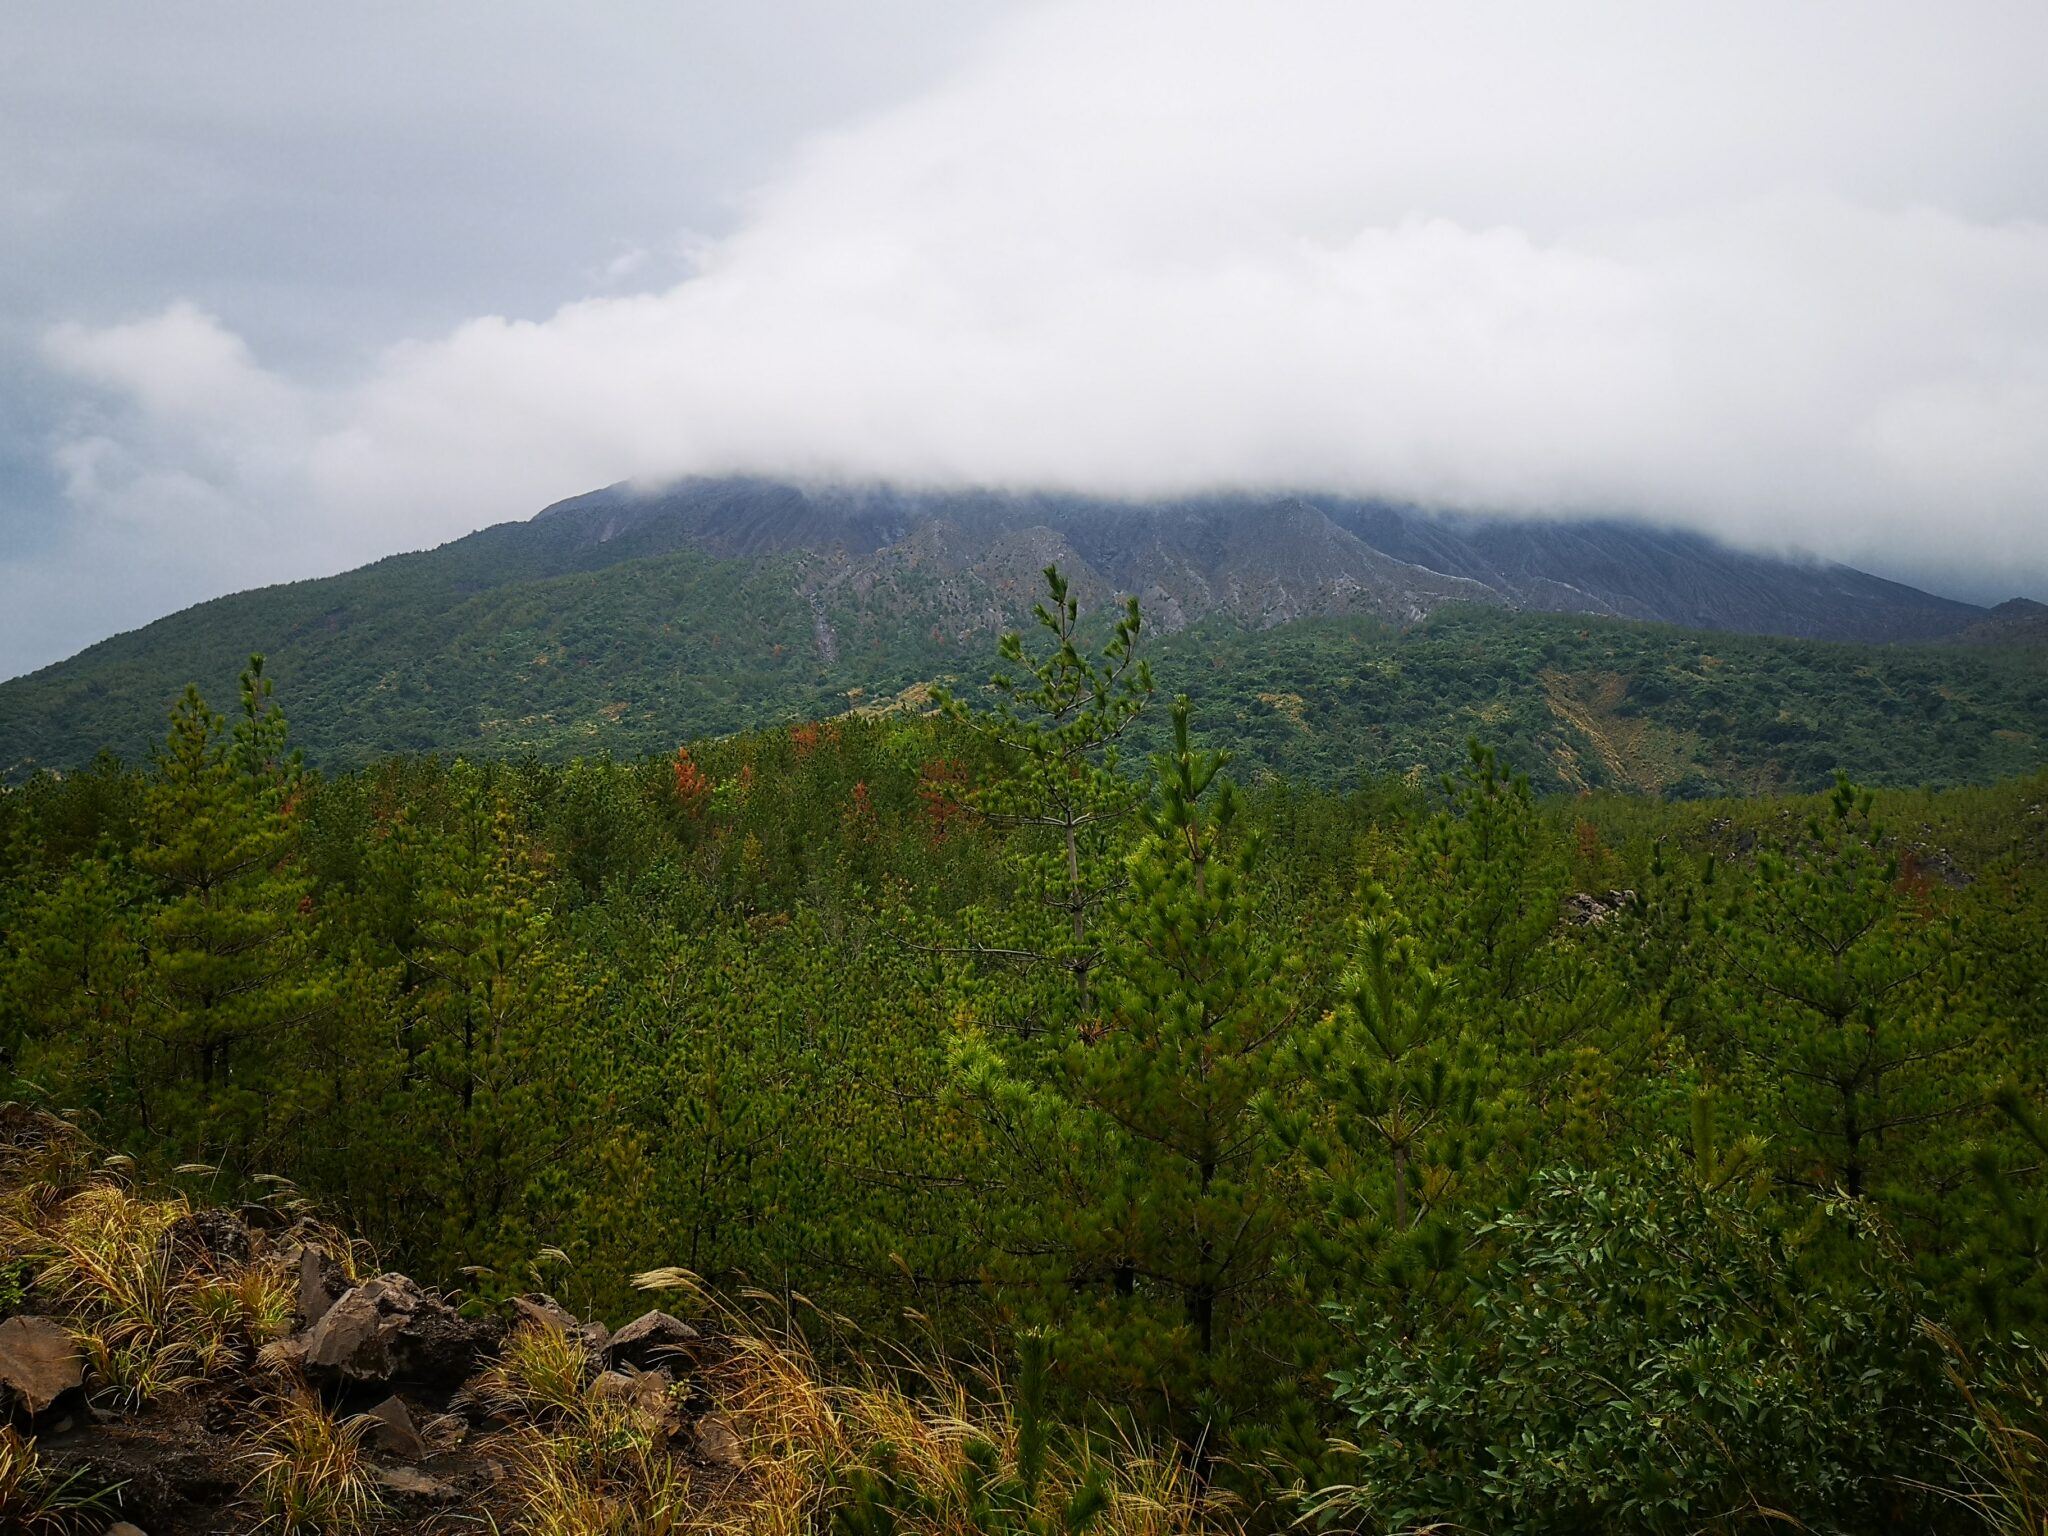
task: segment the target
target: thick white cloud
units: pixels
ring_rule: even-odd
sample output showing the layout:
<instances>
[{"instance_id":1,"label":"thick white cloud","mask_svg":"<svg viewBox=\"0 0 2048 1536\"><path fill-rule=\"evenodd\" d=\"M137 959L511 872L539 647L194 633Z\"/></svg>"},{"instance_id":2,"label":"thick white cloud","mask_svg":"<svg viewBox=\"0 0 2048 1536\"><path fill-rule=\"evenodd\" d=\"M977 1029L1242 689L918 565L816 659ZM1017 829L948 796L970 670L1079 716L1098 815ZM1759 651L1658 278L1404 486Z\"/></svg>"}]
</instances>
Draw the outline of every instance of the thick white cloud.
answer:
<instances>
[{"instance_id":1,"label":"thick white cloud","mask_svg":"<svg viewBox=\"0 0 2048 1536\"><path fill-rule=\"evenodd\" d=\"M250 573L281 576L449 536L613 479L721 471L1059 485L1138 494L1227 485L1318 486L1499 511L1638 514L1886 566L2048 572L2048 13L2035 4L1722 6L1226 4L1085 0L1014 16L938 87L814 140L673 287L572 303L538 323L488 317L390 349L356 380L315 386L268 373L220 320L183 306L130 325L54 331L44 358L106 405L59 446L71 496L90 521L290 529Z\"/></svg>"}]
</instances>

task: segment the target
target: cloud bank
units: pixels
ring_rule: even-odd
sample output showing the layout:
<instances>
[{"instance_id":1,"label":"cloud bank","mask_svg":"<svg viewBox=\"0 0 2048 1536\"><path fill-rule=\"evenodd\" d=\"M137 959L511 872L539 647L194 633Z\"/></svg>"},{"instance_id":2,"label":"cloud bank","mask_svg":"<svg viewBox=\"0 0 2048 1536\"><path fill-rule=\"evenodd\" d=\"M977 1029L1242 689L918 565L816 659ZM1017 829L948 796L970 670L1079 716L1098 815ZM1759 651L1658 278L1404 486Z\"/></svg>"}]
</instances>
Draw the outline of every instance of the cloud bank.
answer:
<instances>
[{"instance_id":1,"label":"cloud bank","mask_svg":"<svg viewBox=\"0 0 2048 1536\"><path fill-rule=\"evenodd\" d=\"M1144 496L1223 487L1318 487L1483 511L1574 515L1622 512L1909 572L1972 569L2048 581L2048 10L2032 4L1635 7L1448 2L1430 7L1091 0L1038 7L1005 20L947 80L811 142L671 287L574 301L539 321L488 316L389 348L355 379L317 385L269 371L221 316L183 304L118 326L61 325L41 340L44 364L85 402L53 450L87 545L251 551L236 579L306 574L452 536L611 480L720 472L1053 486Z\"/></svg>"}]
</instances>

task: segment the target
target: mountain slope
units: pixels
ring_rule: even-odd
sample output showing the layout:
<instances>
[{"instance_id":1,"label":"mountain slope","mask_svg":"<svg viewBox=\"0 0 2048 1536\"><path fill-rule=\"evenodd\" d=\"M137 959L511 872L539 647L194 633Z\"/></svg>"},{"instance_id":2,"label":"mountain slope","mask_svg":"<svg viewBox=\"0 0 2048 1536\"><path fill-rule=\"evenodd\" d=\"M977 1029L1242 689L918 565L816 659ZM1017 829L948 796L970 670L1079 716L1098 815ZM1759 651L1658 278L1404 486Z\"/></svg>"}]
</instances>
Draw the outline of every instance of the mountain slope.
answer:
<instances>
[{"instance_id":1,"label":"mountain slope","mask_svg":"<svg viewBox=\"0 0 2048 1536\"><path fill-rule=\"evenodd\" d=\"M1944 782L2020 770L2038 761L2048 698L1988 620L1969 633L1989 646L1871 650L1699 636L1518 610L1738 617L1784 603L1785 624L1907 634L1984 619L1984 612L1835 567L1788 566L1657 530L1498 526L1304 498L1209 498L1136 507L1053 495L930 493L698 481L656 496L600 491L421 554L394 557L338 577L263 589L200 605L0 687L0 778L82 763L103 745L132 758L159 739L167 707L188 680L224 705L248 653L265 652L302 742L316 761L339 765L394 751L549 754L662 750L691 737L843 710L939 677L980 678L1001 630L1027 622L1045 564L1058 563L1090 609L1130 590L1141 595L1162 676L1244 727L1264 766L1326 779L1453 756L1469 731L1517 739L1550 786L1613 782L1689 793L1703 784L1810 784L1837 760L1889 777ZM1743 654L1744 684L1710 676L1712 651Z\"/></svg>"},{"instance_id":2,"label":"mountain slope","mask_svg":"<svg viewBox=\"0 0 2048 1536\"><path fill-rule=\"evenodd\" d=\"M1883 643L1950 636L1983 617L1986 610L1835 564L1749 554L1691 533L1620 520L1552 522L1446 514L1340 498L1235 494L1135 503L1052 493L906 490L892 487L800 486L752 479L697 479L647 494L620 485L557 504L533 520L592 559L592 550L616 546L619 558L689 546L723 558L803 550L839 565L854 565L936 523L976 536L1039 526L1065 538L1101 581L1152 602L1169 628L1219 610L1248 624L1280 622L1311 612L1370 612L1394 622L1411 622L1445 601L1497 602L1512 607L1646 619L1716 630Z\"/></svg>"}]
</instances>

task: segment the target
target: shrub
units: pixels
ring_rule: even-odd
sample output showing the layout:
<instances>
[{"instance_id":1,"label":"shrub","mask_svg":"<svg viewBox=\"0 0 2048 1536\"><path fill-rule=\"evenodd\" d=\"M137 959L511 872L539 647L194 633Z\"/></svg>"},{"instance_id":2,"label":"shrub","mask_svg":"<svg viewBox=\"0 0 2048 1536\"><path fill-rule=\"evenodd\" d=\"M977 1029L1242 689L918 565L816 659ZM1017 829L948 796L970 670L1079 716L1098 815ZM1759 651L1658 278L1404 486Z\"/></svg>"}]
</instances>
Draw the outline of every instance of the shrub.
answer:
<instances>
[{"instance_id":1,"label":"shrub","mask_svg":"<svg viewBox=\"0 0 2048 1536\"><path fill-rule=\"evenodd\" d=\"M1767 1520L1792 1520L1819 1532L1893 1521L1907 1504L1919 1530L1956 1515L1914 1477L1938 1466L1940 1365L1885 1236L1861 1207L1843 1200L1783 1209L1754 1187L1713 1183L1672 1152L1639 1171L1543 1171L1518 1210L1480 1232L1490 1255L1475 1267L1461 1303L1405 1335L1387 1317L1338 1309L1355 1345L1349 1366L1333 1373L1338 1401L1355 1423L1356 1483L1324 1490L1314 1506L1325 1517L1361 1518L1384 1531L1447 1525L1532 1532L1728 1530Z\"/></svg>"}]
</instances>

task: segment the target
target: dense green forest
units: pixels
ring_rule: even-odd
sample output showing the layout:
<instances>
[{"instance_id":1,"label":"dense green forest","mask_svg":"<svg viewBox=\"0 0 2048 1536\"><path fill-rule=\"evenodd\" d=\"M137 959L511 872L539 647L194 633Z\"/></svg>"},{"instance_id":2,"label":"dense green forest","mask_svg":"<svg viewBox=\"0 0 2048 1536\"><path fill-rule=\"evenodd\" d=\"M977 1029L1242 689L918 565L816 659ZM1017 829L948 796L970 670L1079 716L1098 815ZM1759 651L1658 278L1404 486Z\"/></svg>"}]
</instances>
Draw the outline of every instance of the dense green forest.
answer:
<instances>
[{"instance_id":1,"label":"dense green forest","mask_svg":"<svg viewBox=\"0 0 2048 1536\"><path fill-rule=\"evenodd\" d=\"M1535 1532L2043 1530L2048 1326L2048 682L1995 656L1806 645L1522 616L1450 613L1406 636L1335 620L1142 644L1134 608L1112 628L1087 624L1054 581L1039 627L1003 642L994 683L937 695L938 709L812 719L624 757L384 756L318 772L301 765L284 721L313 679L250 668L229 720L188 692L148 764L38 775L0 794L0 1094L74 1113L100 1143L215 1199L282 1176L412 1271L485 1303L535 1286L617 1319L636 1310L627 1277L663 1265L812 1308L824 1348L1040 1361L1070 1431L1174 1444L1218 1511L1260 1527ZM893 1530L882 1476L848 1530ZM1847 761L1885 783L1988 781L1976 787L1867 789L1833 771Z\"/></svg>"},{"instance_id":2,"label":"dense green forest","mask_svg":"<svg viewBox=\"0 0 2048 1536\"><path fill-rule=\"evenodd\" d=\"M687 550L556 573L510 529L322 581L265 589L202 605L0 688L0 781L83 766L105 748L137 761L161 734L165 702L190 680L215 699L230 696L253 633L273 636L267 659L309 763L326 770L361 768L398 752L567 761L664 753L683 741L881 707L931 685L976 686L996 631L967 623L947 580L912 567L865 594L843 584L806 603L801 556L722 561ZM1200 735L1237 753L1237 776L1341 788L1366 777L1456 771L1472 734L1498 746L1541 792L1609 786L1678 798L1824 788L1838 766L1877 786L1984 784L2048 764L2048 668L2025 630L1987 631L1988 644L1852 645L1695 631L1617 620L1452 605L1403 630L1364 617L1305 619L1261 630L1220 618L1148 643L1162 694L1190 694ZM989 613L1029 617L1026 593L989 591ZM1082 615L1093 638L1105 637L1115 615ZM1164 745L1155 721L1138 745Z\"/></svg>"}]
</instances>

